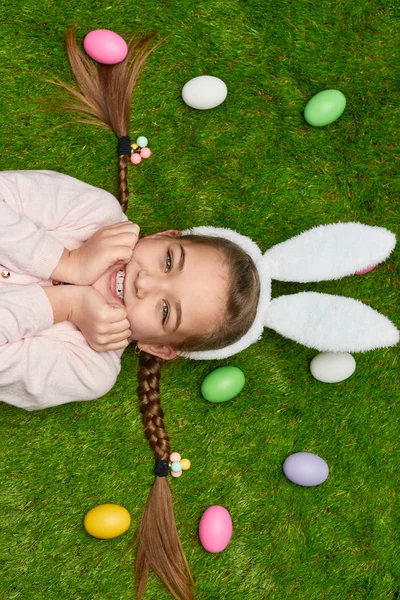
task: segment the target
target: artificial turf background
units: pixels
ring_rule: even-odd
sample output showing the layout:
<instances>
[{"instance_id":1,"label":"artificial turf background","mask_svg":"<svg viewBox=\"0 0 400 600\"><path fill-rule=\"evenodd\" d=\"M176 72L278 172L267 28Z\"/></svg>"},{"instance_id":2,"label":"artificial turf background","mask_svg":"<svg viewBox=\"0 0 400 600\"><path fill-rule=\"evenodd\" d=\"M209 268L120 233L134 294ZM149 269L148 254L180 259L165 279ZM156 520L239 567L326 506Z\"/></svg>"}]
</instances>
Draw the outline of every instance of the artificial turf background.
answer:
<instances>
[{"instance_id":1,"label":"artificial turf background","mask_svg":"<svg viewBox=\"0 0 400 600\"><path fill-rule=\"evenodd\" d=\"M116 141L111 133L74 122L70 114L48 111L49 106L62 102L67 96L45 80L56 78L72 81L63 44L66 26L75 25L79 41L92 29L109 28L125 36L157 30L166 41L149 59L134 95L131 135L146 134L153 154L150 160L130 169L132 197L128 215L140 224L144 233L203 224L234 227L256 240L265 249L317 224L355 220L399 231L399 182L396 170L399 99L396 87L397 54L394 3L388 0L263 2L259 0L169 1L5 0L0 4L1 60L0 113L0 169L55 169L115 193ZM197 584L198 600L321 600L396 600L400 590L399 511L399 431L398 348L356 355L357 370L350 380L334 385L321 384L309 374L309 362L316 353L267 330L261 342L236 357L223 362L174 362L163 369L162 398L173 449L192 460L192 469L173 483L177 525ZM133 555L123 553L138 521L152 481L152 455L143 435L136 399L136 358L130 349L123 355L123 368L115 388L102 400L28 413L0 403L0 600L132 600ZM398 305L399 250L385 263L365 276L311 285L274 284L273 296L307 289L352 296L371 305L400 325ZM90 538L82 528L82 519L89 508L107 502L122 504L132 513L133 525L129 533L108 542ZM231 513L235 530L229 547L219 555L205 553L197 538L197 526L204 509L213 504L223 504ZM317 488L300 488L286 480L280 469L286 456L297 451L314 451L330 464L329 480ZM200 383L212 369L223 364L237 365L245 372L247 384L237 399L218 406L201 398ZM204 73L224 79L229 94L225 103L212 111L194 111L181 102L180 93L185 82ZM306 103L316 93L327 88L339 88L347 98L346 112L335 124L319 129L308 126L301 115ZM145 600L170 598L152 577Z\"/></svg>"}]
</instances>

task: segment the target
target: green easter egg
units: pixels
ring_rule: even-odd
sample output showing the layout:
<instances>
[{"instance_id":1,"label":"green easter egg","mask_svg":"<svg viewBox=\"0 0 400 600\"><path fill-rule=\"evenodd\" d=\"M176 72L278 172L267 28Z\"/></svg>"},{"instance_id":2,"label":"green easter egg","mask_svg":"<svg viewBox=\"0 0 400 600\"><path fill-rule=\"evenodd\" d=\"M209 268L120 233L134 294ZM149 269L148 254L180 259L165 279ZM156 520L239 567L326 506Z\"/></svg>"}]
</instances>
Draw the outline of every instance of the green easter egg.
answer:
<instances>
[{"instance_id":1,"label":"green easter egg","mask_svg":"<svg viewBox=\"0 0 400 600\"><path fill-rule=\"evenodd\" d=\"M204 398L211 402L225 402L235 397L242 389L245 382L245 378L243 373L239 368L231 366L224 366L216 369L207 375L202 384L201 388L201 392Z\"/></svg>"},{"instance_id":2,"label":"green easter egg","mask_svg":"<svg viewBox=\"0 0 400 600\"><path fill-rule=\"evenodd\" d=\"M304 119L311 125L317 127L323 127L337 120L342 114L346 105L346 99L342 92L332 89L328 89L317 94L307 102L304 112Z\"/></svg>"}]
</instances>

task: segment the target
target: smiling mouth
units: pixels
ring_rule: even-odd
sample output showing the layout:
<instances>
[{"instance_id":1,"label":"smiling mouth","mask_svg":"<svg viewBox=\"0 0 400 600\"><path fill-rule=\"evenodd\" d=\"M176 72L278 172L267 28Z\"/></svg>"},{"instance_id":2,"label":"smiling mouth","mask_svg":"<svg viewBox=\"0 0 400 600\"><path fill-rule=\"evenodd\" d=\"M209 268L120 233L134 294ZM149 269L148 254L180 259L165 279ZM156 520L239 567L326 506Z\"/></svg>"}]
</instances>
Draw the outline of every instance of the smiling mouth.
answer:
<instances>
[{"instance_id":1,"label":"smiling mouth","mask_svg":"<svg viewBox=\"0 0 400 600\"><path fill-rule=\"evenodd\" d=\"M124 289L125 271L120 269L117 273L116 278L116 286L115 290L118 297L123 301L124 301Z\"/></svg>"}]
</instances>

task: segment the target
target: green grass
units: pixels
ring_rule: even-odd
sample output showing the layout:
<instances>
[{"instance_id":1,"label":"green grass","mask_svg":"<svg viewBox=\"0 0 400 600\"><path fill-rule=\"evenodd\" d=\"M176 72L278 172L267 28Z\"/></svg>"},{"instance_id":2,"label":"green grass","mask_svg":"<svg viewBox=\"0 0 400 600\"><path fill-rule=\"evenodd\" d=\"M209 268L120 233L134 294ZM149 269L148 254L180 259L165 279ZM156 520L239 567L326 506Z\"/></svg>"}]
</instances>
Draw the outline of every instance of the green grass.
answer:
<instances>
[{"instance_id":1,"label":"green grass","mask_svg":"<svg viewBox=\"0 0 400 600\"><path fill-rule=\"evenodd\" d=\"M356 220L399 231L399 181L396 172L399 101L396 85L397 52L394 4L388 0L366 0L362 2L227 0L220 1L28 0L22 3L6 0L1 3L0 169L55 169L115 193L116 141L110 132L73 123L71 115L47 110L66 96L45 81L57 76L71 82L63 41L66 25L76 25L80 41L89 30L105 27L126 35L156 31L167 40L149 59L135 93L131 133L147 135L153 154L150 160L130 170L132 197L129 214L147 232L205 224L234 227L251 236L265 249L319 223ZM197 584L198 600L398 600L400 587L399 516L399 433L398 348L356 355L357 370L350 380L334 385L320 384L309 374L309 362L316 353L267 330L261 342L236 357L223 362L174 362L163 369L162 396L173 449L192 460L192 469L173 483L177 525ZM0 600L132 600L132 555L123 555L152 483L152 456L143 435L136 399L137 359L131 350L124 354L122 372L114 389L100 401L72 404L32 414L0 404ZM273 295L306 289L352 296L366 302L400 325L398 305L399 250L384 264L367 275L313 285L275 284ZM108 542L88 537L81 524L87 510L106 501L125 505L133 516L131 532ZM196 531L203 511L212 504L223 504L231 513L235 531L229 547L217 556L203 551ZM209 404L200 395L200 383L212 369L223 364L238 365L246 374L247 384L237 399L221 405ZM182 103L179 95L185 82L201 73L222 77L229 89L227 102L212 111L194 111ZM318 488L303 488L288 482L282 473L283 459L296 451L311 451L323 457L330 466L330 478ZM313 94L327 88L339 88L347 98L346 112L335 124L319 129L306 125L301 112ZM145 600L170 598L153 576Z\"/></svg>"}]
</instances>

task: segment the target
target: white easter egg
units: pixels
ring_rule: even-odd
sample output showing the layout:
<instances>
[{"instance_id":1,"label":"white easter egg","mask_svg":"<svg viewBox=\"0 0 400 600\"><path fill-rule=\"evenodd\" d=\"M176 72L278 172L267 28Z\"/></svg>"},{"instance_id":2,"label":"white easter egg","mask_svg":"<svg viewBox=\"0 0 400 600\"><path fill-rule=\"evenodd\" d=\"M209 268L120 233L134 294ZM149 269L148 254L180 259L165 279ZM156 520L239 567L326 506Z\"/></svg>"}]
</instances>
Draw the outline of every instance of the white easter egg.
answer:
<instances>
[{"instance_id":1,"label":"white easter egg","mask_svg":"<svg viewBox=\"0 0 400 600\"><path fill-rule=\"evenodd\" d=\"M227 85L220 79L213 76L200 76L192 79L183 86L182 93L182 97L185 103L189 106L196 109L204 110L213 108L221 104L227 98Z\"/></svg>"},{"instance_id":2,"label":"white easter egg","mask_svg":"<svg viewBox=\"0 0 400 600\"><path fill-rule=\"evenodd\" d=\"M354 357L348 353L343 353L325 352L317 355L313 358L310 364L310 370L313 377L322 382L329 383L336 383L344 380L350 377L355 372L356 364Z\"/></svg>"}]
</instances>

